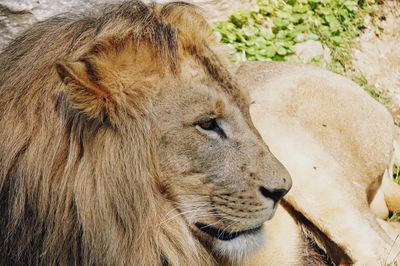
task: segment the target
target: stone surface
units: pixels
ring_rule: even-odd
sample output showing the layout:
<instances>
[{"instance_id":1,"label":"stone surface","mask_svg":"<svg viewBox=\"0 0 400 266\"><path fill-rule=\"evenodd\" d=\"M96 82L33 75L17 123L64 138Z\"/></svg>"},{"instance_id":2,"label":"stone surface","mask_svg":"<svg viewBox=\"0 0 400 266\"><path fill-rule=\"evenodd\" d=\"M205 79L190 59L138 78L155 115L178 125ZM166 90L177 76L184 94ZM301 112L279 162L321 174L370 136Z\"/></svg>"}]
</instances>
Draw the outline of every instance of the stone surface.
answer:
<instances>
[{"instance_id":1,"label":"stone surface","mask_svg":"<svg viewBox=\"0 0 400 266\"><path fill-rule=\"evenodd\" d=\"M24 12L28 12L33 9L37 7L40 3L39 1L21 0L3 0L5 1L1 1L2 5L6 8L11 12L15 13Z\"/></svg>"},{"instance_id":2,"label":"stone surface","mask_svg":"<svg viewBox=\"0 0 400 266\"><path fill-rule=\"evenodd\" d=\"M306 41L301 43L297 43L294 48L295 48L295 53L298 58L304 63L308 63L314 58L318 57L322 57L323 58L325 62L329 64L331 59L330 56L330 52L329 48L323 46L320 42L311 40Z\"/></svg>"},{"instance_id":3,"label":"stone surface","mask_svg":"<svg viewBox=\"0 0 400 266\"><path fill-rule=\"evenodd\" d=\"M368 26L364 33L358 38L356 47L353 51L353 64L357 72L358 72L367 79L368 83L373 84L382 93L392 101L390 108L397 122L400 124L400 51L399 47L400 33L400 1L384 1L384 9L385 19L379 22L380 26L383 30L377 33L376 29L369 20L366 21Z\"/></svg>"},{"instance_id":4,"label":"stone surface","mask_svg":"<svg viewBox=\"0 0 400 266\"><path fill-rule=\"evenodd\" d=\"M85 10L89 10L103 5L107 3L118 3L122 0L87 0L83 1L77 0L0 0L0 50L12 39L20 32L36 22L58 14L68 12L81 13ZM250 8L256 0L190 0L190 2L200 6L203 10L208 20L211 22L224 19L230 15L234 10ZM169 2L173 0L159 0L154 2ZM145 0L146 3L151 1Z\"/></svg>"}]
</instances>

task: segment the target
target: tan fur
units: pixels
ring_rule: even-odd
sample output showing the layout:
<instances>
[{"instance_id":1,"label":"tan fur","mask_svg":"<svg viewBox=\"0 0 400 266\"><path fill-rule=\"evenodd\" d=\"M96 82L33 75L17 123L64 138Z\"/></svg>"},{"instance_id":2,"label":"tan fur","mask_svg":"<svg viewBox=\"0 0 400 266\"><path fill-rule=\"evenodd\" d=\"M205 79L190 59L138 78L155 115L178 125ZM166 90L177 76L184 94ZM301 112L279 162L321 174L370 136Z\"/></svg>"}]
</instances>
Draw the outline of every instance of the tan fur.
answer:
<instances>
[{"instance_id":1,"label":"tan fur","mask_svg":"<svg viewBox=\"0 0 400 266\"><path fill-rule=\"evenodd\" d=\"M291 186L290 175L268 149L250 120L249 101L213 51L213 35L210 28L195 8L187 4L147 5L134 1L111 6L89 15L56 17L37 24L10 44L0 55L0 183L1 214L0 252L1 264L17 265L213 265L226 261L239 263L263 243L262 224L273 216L278 202ZM222 229L228 234L258 229L229 241L219 239ZM198 223L206 224L219 232L217 236L207 232Z\"/></svg>"},{"instance_id":2,"label":"tan fur","mask_svg":"<svg viewBox=\"0 0 400 266\"><path fill-rule=\"evenodd\" d=\"M285 198L288 204L304 217L323 234L323 238L333 241L334 249L338 248L345 253L335 255L329 249L331 245L320 244L336 263L356 263L360 265L382 265L393 260L399 249L398 243L394 244L393 234L395 226L385 226L392 228L390 232L382 229L368 205L374 198L384 172L389 165L392 154L393 132L394 128L392 119L387 111L353 83L340 76L309 66L284 63L246 63L238 69L237 76L238 80L249 87L253 104L251 108L252 117L256 126L273 152L289 171L293 179L293 189ZM288 222L289 216L279 215L274 222L266 224L267 231L282 237L281 248L286 249L285 243L291 243L298 238L298 233L287 233L278 226ZM303 257L304 243L298 243L290 250L297 249L297 254L287 257L283 256L273 257L274 264L269 264L268 245L258 259L265 258L264 265L290 265L294 259L301 261ZM302 222L294 215L294 221L298 223L299 229ZM343 256L349 255L350 261ZM259 261L253 265L260 265Z\"/></svg>"},{"instance_id":3,"label":"tan fur","mask_svg":"<svg viewBox=\"0 0 400 266\"><path fill-rule=\"evenodd\" d=\"M387 171L386 171L382 181L382 190L384 195L385 201L389 210L393 212L400 210L400 185L396 184L392 179L393 173L393 168L394 164L400 166L400 130L398 127L395 132L394 147L394 152L392 158L391 164Z\"/></svg>"}]
</instances>

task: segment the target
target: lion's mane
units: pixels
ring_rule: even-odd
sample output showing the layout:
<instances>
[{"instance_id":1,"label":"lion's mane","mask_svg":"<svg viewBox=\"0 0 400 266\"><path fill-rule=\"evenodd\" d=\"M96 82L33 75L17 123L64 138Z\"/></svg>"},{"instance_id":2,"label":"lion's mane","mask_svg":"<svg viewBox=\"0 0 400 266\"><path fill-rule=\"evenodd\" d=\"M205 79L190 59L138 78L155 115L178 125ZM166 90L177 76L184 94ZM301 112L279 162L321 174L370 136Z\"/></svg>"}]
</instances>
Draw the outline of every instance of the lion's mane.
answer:
<instances>
[{"instance_id":1,"label":"lion's mane","mask_svg":"<svg viewBox=\"0 0 400 266\"><path fill-rule=\"evenodd\" d=\"M210 57L205 57L200 54L207 51L205 44L210 35L209 27L193 6L181 3L174 3L163 5L146 5L137 1L110 6L92 15L62 15L37 24L10 44L0 55L0 198L1 202L0 221L0 264L13 265L92 265L158 265L162 264L177 265L213 264L213 259L192 234L173 206L164 199L159 187L155 138L157 133L152 129L153 119L151 108L153 91L140 88L132 95L116 98L115 93L105 94L101 100L86 101L88 96L73 90L66 92L66 85L62 82L63 70L57 63L65 59L98 57L101 62L102 56L107 53L124 54L128 38L138 49L134 53L141 55L139 49L148 48L153 54L148 71L167 66L168 71L179 72L179 60L183 58L182 49L204 61L211 74L222 75L212 64ZM86 62L91 82L99 81L101 75ZM135 124L128 127L123 123L128 116L136 120ZM111 108L109 103L119 103L120 108ZM146 73L137 72L135 78ZM110 116L104 116L105 109ZM69 104L72 99L76 105Z\"/></svg>"}]
</instances>

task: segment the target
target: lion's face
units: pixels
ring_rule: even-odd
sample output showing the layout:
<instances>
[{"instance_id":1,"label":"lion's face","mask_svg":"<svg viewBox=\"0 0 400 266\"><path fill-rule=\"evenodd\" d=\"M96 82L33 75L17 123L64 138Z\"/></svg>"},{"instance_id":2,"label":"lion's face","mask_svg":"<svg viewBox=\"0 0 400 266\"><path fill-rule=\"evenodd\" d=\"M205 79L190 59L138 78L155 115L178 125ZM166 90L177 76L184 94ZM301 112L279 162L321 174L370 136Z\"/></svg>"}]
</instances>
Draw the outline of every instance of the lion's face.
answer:
<instances>
[{"instance_id":1,"label":"lion's face","mask_svg":"<svg viewBox=\"0 0 400 266\"><path fill-rule=\"evenodd\" d=\"M287 193L291 186L291 179L287 171L268 149L250 120L248 111L249 105L242 94L242 106L215 81L202 70L195 70L193 65L184 69L192 68L191 73L181 77L179 81L167 83L156 103L157 119L161 137L159 148L162 178L161 186L166 196L174 205L184 218L196 236L218 256L239 259L263 243L262 224L273 217L278 201Z\"/></svg>"}]
</instances>

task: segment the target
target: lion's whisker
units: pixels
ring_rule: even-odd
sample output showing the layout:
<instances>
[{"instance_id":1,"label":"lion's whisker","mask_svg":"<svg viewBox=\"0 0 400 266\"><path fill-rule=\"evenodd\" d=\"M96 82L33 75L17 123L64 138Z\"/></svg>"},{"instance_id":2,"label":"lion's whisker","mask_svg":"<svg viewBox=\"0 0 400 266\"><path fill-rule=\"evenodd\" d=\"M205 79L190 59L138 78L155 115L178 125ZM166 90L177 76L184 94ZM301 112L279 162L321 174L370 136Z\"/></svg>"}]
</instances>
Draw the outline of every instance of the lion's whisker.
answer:
<instances>
[{"instance_id":1,"label":"lion's whisker","mask_svg":"<svg viewBox=\"0 0 400 266\"><path fill-rule=\"evenodd\" d=\"M390 254L393 249L393 248L396 244L396 243L400 236L400 234L398 234L393 242L391 246L391 248L388 254L388 258ZM400 254L400 249L394 257L391 263L389 264L392 265L396 265L394 264L397 259L398 258ZM386 258L385 262L385 264L387 260Z\"/></svg>"},{"instance_id":2,"label":"lion's whisker","mask_svg":"<svg viewBox=\"0 0 400 266\"><path fill-rule=\"evenodd\" d=\"M385 266L387 262L387 261L389 258L391 251L392 253L393 248L396 243L396 242L398 239L400 235L399 233L394 240L391 246L389 251L388 252L387 256L385 260Z\"/></svg>"}]
</instances>

